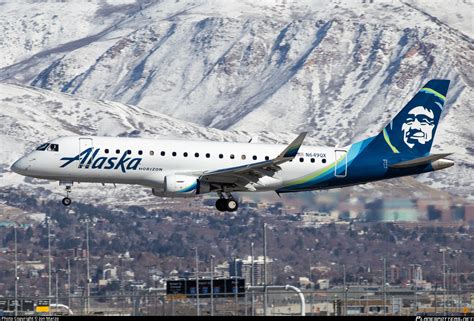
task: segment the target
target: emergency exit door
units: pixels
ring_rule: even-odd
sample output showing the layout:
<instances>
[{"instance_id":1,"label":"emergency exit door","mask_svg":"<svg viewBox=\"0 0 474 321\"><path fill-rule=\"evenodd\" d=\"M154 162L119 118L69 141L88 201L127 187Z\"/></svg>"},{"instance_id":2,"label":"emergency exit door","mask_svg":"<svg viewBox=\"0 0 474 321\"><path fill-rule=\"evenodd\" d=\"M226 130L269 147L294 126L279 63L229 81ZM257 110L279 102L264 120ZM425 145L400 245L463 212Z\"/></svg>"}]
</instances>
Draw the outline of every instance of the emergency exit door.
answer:
<instances>
[{"instance_id":1,"label":"emergency exit door","mask_svg":"<svg viewBox=\"0 0 474 321\"><path fill-rule=\"evenodd\" d=\"M347 175L347 151L345 150L335 150L335 165L334 169L335 177L340 177L338 178L346 177Z\"/></svg>"}]
</instances>

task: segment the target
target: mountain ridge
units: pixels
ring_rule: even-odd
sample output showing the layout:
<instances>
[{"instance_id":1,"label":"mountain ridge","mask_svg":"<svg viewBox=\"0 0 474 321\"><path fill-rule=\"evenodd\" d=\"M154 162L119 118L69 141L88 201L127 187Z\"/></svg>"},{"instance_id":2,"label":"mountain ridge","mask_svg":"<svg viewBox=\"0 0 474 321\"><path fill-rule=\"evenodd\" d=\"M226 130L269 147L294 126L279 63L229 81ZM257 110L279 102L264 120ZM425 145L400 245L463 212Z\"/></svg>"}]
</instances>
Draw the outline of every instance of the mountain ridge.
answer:
<instances>
[{"instance_id":1,"label":"mountain ridge","mask_svg":"<svg viewBox=\"0 0 474 321\"><path fill-rule=\"evenodd\" d=\"M184 127L201 132L202 127L246 133L277 133L282 140L306 130L318 145L342 146L376 134L430 78L446 78L451 80L444 113L433 146L433 152L454 152L455 168L448 172L431 173L417 179L434 186L454 187L464 195L473 195L468 178L472 174L474 151L471 146L474 136L467 119L474 119L473 69L472 2L459 0L455 6L441 1L414 1L410 3L396 0L368 1L263 1L256 3L249 1L165 1L132 1L75 3L35 2L27 4L3 3L4 14L0 15L0 26L5 38L0 43L3 60L0 66L0 81L67 93L91 102L103 99L147 110L188 122ZM225 132L216 132L213 137L225 136ZM71 107L71 114L82 112ZM99 120L106 129L106 118ZM85 118L85 130L90 125Z\"/></svg>"}]
</instances>

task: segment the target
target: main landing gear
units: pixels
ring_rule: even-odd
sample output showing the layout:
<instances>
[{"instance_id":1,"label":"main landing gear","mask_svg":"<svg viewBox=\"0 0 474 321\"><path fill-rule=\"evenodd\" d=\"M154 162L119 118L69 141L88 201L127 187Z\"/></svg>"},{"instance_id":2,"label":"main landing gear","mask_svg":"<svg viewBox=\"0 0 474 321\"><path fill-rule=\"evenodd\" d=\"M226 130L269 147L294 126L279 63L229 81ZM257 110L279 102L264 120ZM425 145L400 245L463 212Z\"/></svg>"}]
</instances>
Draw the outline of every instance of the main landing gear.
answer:
<instances>
[{"instance_id":1,"label":"main landing gear","mask_svg":"<svg viewBox=\"0 0 474 321\"><path fill-rule=\"evenodd\" d=\"M218 211L225 212L223 211L233 212L237 210L238 208L238 203L233 197L230 193L225 193L227 194L227 198L226 199L220 191L219 195L219 199L217 200L215 205Z\"/></svg>"},{"instance_id":2,"label":"main landing gear","mask_svg":"<svg viewBox=\"0 0 474 321\"><path fill-rule=\"evenodd\" d=\"M65 206L69 206L71 203L72 202L70 198L69 199L69 195L71 192L71 187L72 183L71 185L66 185L66 198L65 196L62 200L62 204Z\"/></svg>"}]
</instances>

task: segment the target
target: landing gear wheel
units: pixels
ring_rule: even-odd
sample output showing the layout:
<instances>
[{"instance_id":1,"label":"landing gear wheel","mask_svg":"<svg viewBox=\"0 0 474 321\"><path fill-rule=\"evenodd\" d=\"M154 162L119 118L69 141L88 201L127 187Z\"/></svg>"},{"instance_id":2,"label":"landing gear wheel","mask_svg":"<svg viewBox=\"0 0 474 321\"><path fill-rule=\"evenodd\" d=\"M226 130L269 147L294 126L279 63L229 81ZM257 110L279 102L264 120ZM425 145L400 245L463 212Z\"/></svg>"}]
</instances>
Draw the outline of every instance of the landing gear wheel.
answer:
<instances>
[{"instance_id":1,"label":"landing gear wheel","mask_svg":"<svg viewBox=\"0 0 474 321\"><path fill-rule=\"evenodd\" d=\"M226 210L230 212L233 212L237 210L238 208L238 202L233 199L227 199L226 202Z\"/></svg>"},{"instance_id":2,"label":"landing gear wheel","mask_svg":"<svg viewBox=\"0 0 474 321\"><path fill-rule=\"evenodd\" d=\"M64 185L65 187L66 195L67 196L62 199L62 204L65 206L69 206L71 203L72 202L70 198L69 199L69 195L72 191L72 186L73 182L71 181L59 181L59 186Z\"/></svg>"},{"instance_id":3,"label":"landing gear wheel","mask_svg":"<svg viewBox=\"0 0 474 321\"><path fill-rule=\"evenodd\" d=\"M225 197L223 192L222 191L218 191L217 193L219 197L215 204L216 207L218 211L225 212L223 211L233 212L237 210L238 208L238 202L235 200L230 192L226 192L225 195L226 193L227 198Z\"/></svg>"},{"instance_id":4,"label":"landing gear wheel","mask_svg":"<svg viewBox=\"0 0 474 321\"><path fill-rule=\"evenodd\" d=\"M227 210L226 206L226 202L227 200L223 198L221 198L216 201L215 205L218 211L223 212Z\"/></svg>"},{"instance_id":5,"label":"landing gear wheel","mask_svg":"<svg viewBox=\"0 0 474 321\"><path fill-rule=\"evenodd\" d=\"M62 204L65 206L69 206L71 203L72 202L70 198L68 197L66 197L62 199Z\"/></svg>"}]
</instances>

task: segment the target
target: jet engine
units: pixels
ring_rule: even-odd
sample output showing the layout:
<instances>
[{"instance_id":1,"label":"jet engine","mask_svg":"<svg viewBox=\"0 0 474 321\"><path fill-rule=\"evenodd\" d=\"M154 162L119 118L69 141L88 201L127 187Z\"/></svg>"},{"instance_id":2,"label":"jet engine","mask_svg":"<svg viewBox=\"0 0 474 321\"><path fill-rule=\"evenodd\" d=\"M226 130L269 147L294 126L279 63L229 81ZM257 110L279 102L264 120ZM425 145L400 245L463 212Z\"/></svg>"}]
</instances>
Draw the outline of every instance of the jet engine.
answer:
<instances>
[{"instance_id":1,"label":"jet engine","mask_svg":"<svg viewBox=\"0 0 474 321\"><path fill-rule=\"evenodd\" d=\"M155 196L166 197L193 197L194 195L206 193L210 192L210 184L201 182L198 178L194 176L180 175L167 175L164 179L164 186L163 190L161 189L153 188L152 192Z\"/></svg>"}]
</instances>

